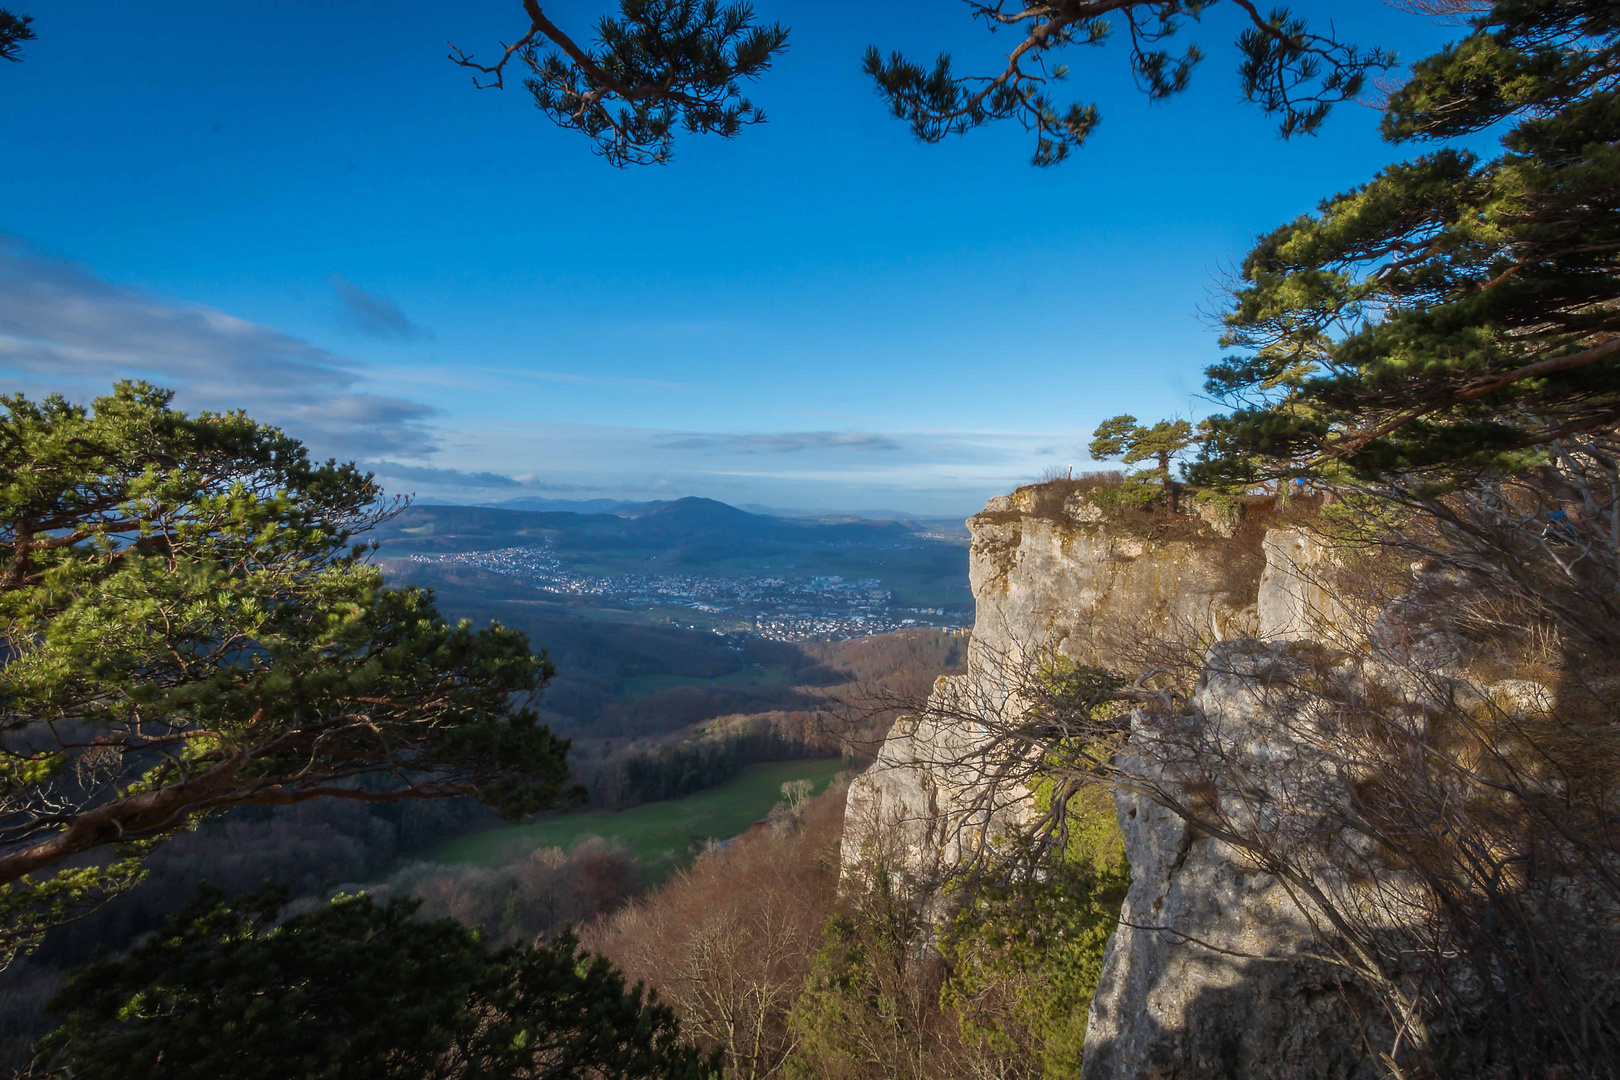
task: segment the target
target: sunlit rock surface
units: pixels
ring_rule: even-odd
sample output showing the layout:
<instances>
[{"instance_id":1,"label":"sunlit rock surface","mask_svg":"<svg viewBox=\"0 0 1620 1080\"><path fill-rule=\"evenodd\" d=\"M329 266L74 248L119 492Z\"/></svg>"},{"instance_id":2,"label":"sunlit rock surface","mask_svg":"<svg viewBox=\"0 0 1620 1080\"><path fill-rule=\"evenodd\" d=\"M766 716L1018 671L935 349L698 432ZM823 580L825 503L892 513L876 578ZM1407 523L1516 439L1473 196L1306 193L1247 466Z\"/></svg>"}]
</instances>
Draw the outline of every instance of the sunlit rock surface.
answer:
<instances>
[{"instance_id":1,"label":"sunlit rock surface","mask_svg":"<svg viewBox=\"0 0 1620 1080\"><path fill-rule=\"evenodd\" d=\"M1261 577L1257 598L1257 637L1269 640L1316 640L1340 621L1341 609L1329 589L1334 560L1328 547L1311 531L1301 528L1269 529L1264 538L1266 568Z\"/></svg>"},{"instance_id":2,"label":"sunlit rock surface","mask_svg":"<svg viewBox=\"0 0 1620 1080\"><path fill-rule=\"evenodd\" d=\"M971 520L970 576L978 610L966 673L937 681L928 718L898 721L872 767L851 785L842 859L851 879L881 860L927 904L931 887L982 840L1032 811L1027 792L1010 787L985 803L985 778L973 762L993 730L971 717L1018 717L1020 679L1054 656L1131 671L1146 667L1134 644L1148 638L1178 642L1205 658L1194 699L1180 715L1136 715L1131 745L1137 774L1153 774L1185 799L1212 798L1252 835L1307 852L1355 840L1334 835L1334 815L1349 793L1324 750L1334 744L1333 709L1313 714L1310 699L1289 695L1303 664L1315 664L1314 675L1368 681L1409 704L1428 694L1488 698L1510 712L1546 708L1548 690L1511 679L1481 687L1459 680L1462 645L1443 617L1458 583L1414 564L1409 592L1380 611L1354 611L1334 584L1341 562L1313 531L1195 518L1130 529L1102 511L1082 492L1055 484L1030 487L996 499ZM1319 940L1286 886L1226 843L1191 830L1181 818L1146 797L1120 791L1115 799L1133 878L1090 1015L1084 1069L1085 1080L1365 1078L1380 1075L1361 1048L1382 1038L1380 1013L1312 955ZM1401 891L1399 876L1379 867L1381 889ZM1354 903L1354 880L1338 881Z\"/></svg>"},{"instance_id":3,"label":"sunlit rock surface","mask_svg":"<svg viewBox=\"0 0 1620 1080\"><path fill-rule=\"evenodd\" d=\"M971 518L970 579L977 607L965 674L938 679L925 719L904 718L896 723L873 765L850 785L843 856L847 874L858 875L880 855L891 872L923 889L945 868L954 866L986 835L1004 831L1004 819L1022 817L1028 810L1027 792L1016 786L993 792L986 810L984 777L973 761L989 732L962 717L971 713L993 717L1017 710L1015 692L1021 678L1056 655L1093 664L1129 664L1128 647L1138 627L1208 639L1254 632L1254 598L1263 558L1250 540L1247 560L1234 557L1234 544L1203 520L1190 517L1168 538L1112 525L1088 500L1059 486L1031 486L991 500L985 511Z\"/></svg>"}]
</instances>

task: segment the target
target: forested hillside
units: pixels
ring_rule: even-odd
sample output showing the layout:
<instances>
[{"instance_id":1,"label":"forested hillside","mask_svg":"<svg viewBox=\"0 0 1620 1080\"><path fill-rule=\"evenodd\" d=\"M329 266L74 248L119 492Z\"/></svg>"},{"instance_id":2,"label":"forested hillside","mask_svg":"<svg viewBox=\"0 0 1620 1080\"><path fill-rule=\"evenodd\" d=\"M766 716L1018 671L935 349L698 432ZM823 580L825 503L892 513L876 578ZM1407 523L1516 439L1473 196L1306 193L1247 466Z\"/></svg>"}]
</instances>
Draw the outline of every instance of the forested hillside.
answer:
<instances>
[{"instance_id":1,"label":"forested hillside","mask_svg":"<svg viewBox=\"0 0 1620 1080\"><path fill-rule=\"evenodd\" d=\"M342 886L417 898L428 914L454 916L506 940L528 940L512 928L551 933L613 910L644 887L649 868L622 849L596 843L516 854L488 870L423 862L437 845L500 828L499 818L467 799L363 805L326 800L281 809L253 807L227 813L175 838L147 860L144 879L115 902L47 933L37 951L9 966L0 1003L0 1051L14 1065L45 1028L41 1011L71 967L126 947L157 928L206 884L234 899L273 881L286 886L297 904L307 906ZM765 643L785 682L753 693L698 685L675 688L693 707L673 715L654 702L643 707L648 721L632 731L592 729L598 718L556 717L574 736L569 762L592 807L620 810L654 800L681 798L732 781L753 763L819 757L860 769L881 741L893 712L864 711L854 718L840 701L872 693L909 698L964 660L966 637L934 631L913 632L794 646ZM706 656L722 674L734 671L738 653L712 644L710 633L608 625L598 654L590 637L577 638L559 665L601 654L611 664L630 641L645 643L650 653L685 671ZM690 839L682 838L673 866L690 859ZM655 866L661 876L671 864L662 858ZM543 716L550 689L539 699Z\"/></svg>"}]
</instances>

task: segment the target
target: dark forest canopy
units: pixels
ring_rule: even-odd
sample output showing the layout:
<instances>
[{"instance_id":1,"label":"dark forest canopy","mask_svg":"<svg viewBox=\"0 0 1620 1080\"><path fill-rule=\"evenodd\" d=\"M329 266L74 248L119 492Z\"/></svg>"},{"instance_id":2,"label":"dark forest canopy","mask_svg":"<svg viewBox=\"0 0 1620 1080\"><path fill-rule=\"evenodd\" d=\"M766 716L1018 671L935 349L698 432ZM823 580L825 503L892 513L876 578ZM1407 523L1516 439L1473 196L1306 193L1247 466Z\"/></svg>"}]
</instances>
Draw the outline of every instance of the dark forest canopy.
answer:
<instances>
[{"instance_id":1,"label":"dark forest canopy","mask_svg":"<svg viewBox=\"0 0 1620 1080\"><path fill-rule=\"evenodd\" d=\"M492 950L480 934L448 919L416 920L414 901L345 896L280 922L286 893L272 888L230 906L206 892L151 939L119 958L88 965L72 975L54 1006L66 1020L39 1048L34 1075L157 1080L280 1080L297 1077L355 1080L505 1080L518 1077L613 1077L623 1080L704 1080L717 1075L713 1062L683 1041L675 1015L564 933L548 944Z\"/></svg>"}]
</instances>

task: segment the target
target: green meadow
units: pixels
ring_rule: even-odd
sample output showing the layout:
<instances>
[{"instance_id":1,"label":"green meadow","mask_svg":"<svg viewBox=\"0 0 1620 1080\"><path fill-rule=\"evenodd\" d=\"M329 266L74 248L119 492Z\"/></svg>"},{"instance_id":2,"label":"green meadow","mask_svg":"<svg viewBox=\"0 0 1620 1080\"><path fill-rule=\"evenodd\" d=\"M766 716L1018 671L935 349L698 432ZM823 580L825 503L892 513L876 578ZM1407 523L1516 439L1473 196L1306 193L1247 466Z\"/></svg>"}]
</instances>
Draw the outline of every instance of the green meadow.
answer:
<instances>
[{"instance_id":1,"label":"green meadow","mask_svg":"<svg viewBox=\"0 0 1620 1080\"><path fill-rule=\"evenodd\" d=\"M653 674L634 676L624 680L624 697L642 697L657 690L680 686L746 687L787 685L791 674L785 664L754 664L742 670L714 678L671 674Z\"/></svg>"},{"instance_id":2,"label":"green meadow","mask_svg":"<svg viewBox=\"0 0 1620 1080\"><path fill-rule=\"evenodd\" d=\"M680 799L643 804L625 811L593 811L546 817L528 824L502 826L462 836L433 847L419 857L429 862L497 866L523 857L541 847L571 848L576 843L594 836L622 846L640 861L650 876L659 876L685 861L695 842L734 837L765 816L781 798L781 785L794 780L811 780L818 795L844 766L841 758L769 763L751 766L730 782Z\"/></svg>"}]
</instances>

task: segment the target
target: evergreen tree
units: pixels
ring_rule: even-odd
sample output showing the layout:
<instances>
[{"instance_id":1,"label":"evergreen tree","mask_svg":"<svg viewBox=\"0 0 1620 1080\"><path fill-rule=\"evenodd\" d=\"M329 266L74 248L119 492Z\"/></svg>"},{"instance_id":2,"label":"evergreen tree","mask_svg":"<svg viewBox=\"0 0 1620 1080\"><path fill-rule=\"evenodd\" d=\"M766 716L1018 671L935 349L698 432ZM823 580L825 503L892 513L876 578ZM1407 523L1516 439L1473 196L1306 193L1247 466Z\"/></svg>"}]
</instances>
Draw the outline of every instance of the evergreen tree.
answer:
<instances>
[{"instance_id":1,"label":"evergreen tree","mask_svg":"<svg viewBox=\"0 0 1620 1080\"><path fill-rule=\"evenodd\" d=\"M1390 141L1444 141L1510 123L1498 157L1484 161L1468 150L1449 146L1390 168L1263 238L1245 260L1226 322L1226 343L1244 350L1209 370L1208 390L1235 408L1212 424L1213 437L1194 479L1240 485L1270 477L1306 474L1415 477L1443 487L1487 470L1515 472L1537 461L1543 447L1565 436L1612 427L1620 417L1620 10L1609 0L1502 0L1474 19L1467 36L1416 65L1411 80L1390 99L1382 127Z\"/></svg>"},{"instance_id":2,"label":"evergreen tree","mask_svg":"<svg viewBox=\"0 0 1620 1080\"><path fill-rule=\"evenodd\" d=\"M1149 427L1141 426L1133 415L1123 414L1101 422L1088 449L1093 459L1104 460L1117 457L1128 465L1150 460L1157 464L1152 471L1164 482L1170 481L1172 462L1181 454L1196 444L1197 438L1191 424L1184 420L1160 421Z\"/></svg>"},{"instance_id":3,"label":"evergreen tree","mask_svg":"<svg viewBox=\"0 0 1620 1080\"><path fill-rule=\"evenodd\" d=\"M766 122L765 114L742 95L739 80L759 78L786 47L788 31L783 25L758 25L751 4L733 3L722 6L715 0L620 0L620 17L604 16L597 25L597 47L585 48L546 15L537 0L521 0L530 27L491 64L480 64L470 55L452 46L451 60L475 71L474 84L480 88L504 88L505 65L515 56L530 73L523 83L539 108L561 128L582 132L594 142L596 151L616 166L669 162L676 128L732 138L745 126ZM546 41L557 50L541 52Z\"/></svg>"},{"instance_id":4,"label":"evergreen tree","mask_svg":"<svg viewBox=\"0 0 1620 1080\"><path fill-rule=\"evenodd\" d=\"M37 1047L33 1074L114 1080L511 1080L523 1079L701 1080L716 1075L713 1062L683 1041L672 1011L624 980L605 960L581 952L571 934L543 945L490 950L479 934L450 919L416 920L414 901L397 899L381 906L366 896L340 898L278 924L286 892L272 889L230 905L207 892L170 920L165 929L121 958L94 963L73 973L50 1008L66 1020Z\"/></svg>"},{"instance_id":5,"label":"evergreen tree","mask_svg":"<svg viewBox=\"0 0 1620 1080\"><path fill-rule=\"evenodd\" d=\"M1133 415L1122 414L1103 421L1096 429L1088 450L1094 460L1118 458L1128 465L1151 461L1155 466L1130 473L1127 486L1140 494L1140 498L1150 498L1160 492L1168 492L1173 507L1179 496L1178 485L1172 473L1172 466L1179 457L1198 444L1199 436L1191 424L1184 420L1160 421L1150 426L1142 426Z\"/></svg>"},{"instance_id":6,"label":"evergreen tree","mask_svg":"<svg viewBox=\"0 0 1620 1080\"><path fill-rule=\"evenodd\" d=\"M524 85L554 123L592 138L598 152L615 165L668 162L676 127L730 137L766 117L741 94L738 80L759 78L787 45L787 27L758 24L751 4L705 0L620 0L620 15L599 21L596 48L586 48L549 18L536 0L520 0L529 28L492 63L484 64L454 47L449 58L473 71L479 88L504 87L505 66L514 56L531 72ZM872 46L863 63L892 110L923 141L934 142L994 121L1012 120L1036 135L1035 165L1054 165L1084 141L1100 120L1095 104L1057 105L1048 90L1068 74L1057 55L1070 45L1101 45L1112 37L1116 20L1126 27L1132 73L1148 96L1158 101L1183 91L1203 54L1195 43L1175 57L1162 44L1221 0L1044 0L1013 4L970 2L970 14L990 28L1019 35L1003 69L990 75L958 75L947 53L927 67ZM1335 103L1358 97L1368 73L1392 67L1395 56L1381 49L1363 49L1317 32L1283 7L1264 14L1248 0L1230 0L1249 20L1236 42L1243 57L1239 73L1243 95L1278 120L1283 136L1315 133ZM547 41L558 51L540 52Z\"/></svg>"},{"instance_id":7,"label":"evergreen tree","mask_svg":"<svg viewBox=\"0 0 1620 1080\"><path fill-rule=\"evenodd\" d=\"M19 63L22 59L19 46L22 42L34 40L36 36L30 25L33 21L30 16L15 14L8 10L0 8L0 59Z\"/></svg>"},{"instance_id":8,"label":"evergreen tree","mask_svg":"<svg viewBox=\"0 0 1620 1080\"><path fill-rule=\"evenodd\" d=\"M538 692L553 671L518 632L446 625L423 590L389 589L354 537L394 511L370 476L349 465L312 465L300 443L239 413L188 416L170 408L170 392L123 382L90 411L54 396L36 403L19 395L0 398L0 801L0 952L6 959L101 890L125 887L139 877L138 851L213 811L246 804L284 805L321 797L375 801L472 795L506 815L524 815L568 800L566 745L513 700ZM65 860L121 845L124 858L62 868Z\"/></svg>"},{"instance_id":9,"label":"evergreen tree","mask_svg":"<svg viewBox=\"0 0 1620 1080\"><path fill-rule=\"evenodd\" d=\"M1162 44L1220 0L1041 0L1011 4L970 2L971 14L993 32L1008 30L1021 37L1006 54L1006 67L989 75L957 75L950 54L941 54L929 69L894 52L887 59L873 46L863 62L896 117L907 122L918 139L932 143L994 121L1012 120L1037 136L1033 164L1043 166L1061 162L1090 135L1101 119L1095 104L1059 106L1048 91L1069 73L1056 55L1071 45L1098 46L1112 38L1116 21L1126 27L1132 75L1151 100L1164 100L1184 90L1204 53L1195 43L1176 57ZM1278 118L1283 137L1316 133L1335 103L1355 99L1364 87L1367 72L1391 68L1395 56L1382 49L1363 49L1316 32L1284 7L1265 14L1247 0L1233 0L1249 20L1236 42L1243 59L1238 70L1243 97Z\"/></svg>"}]
</instances>

